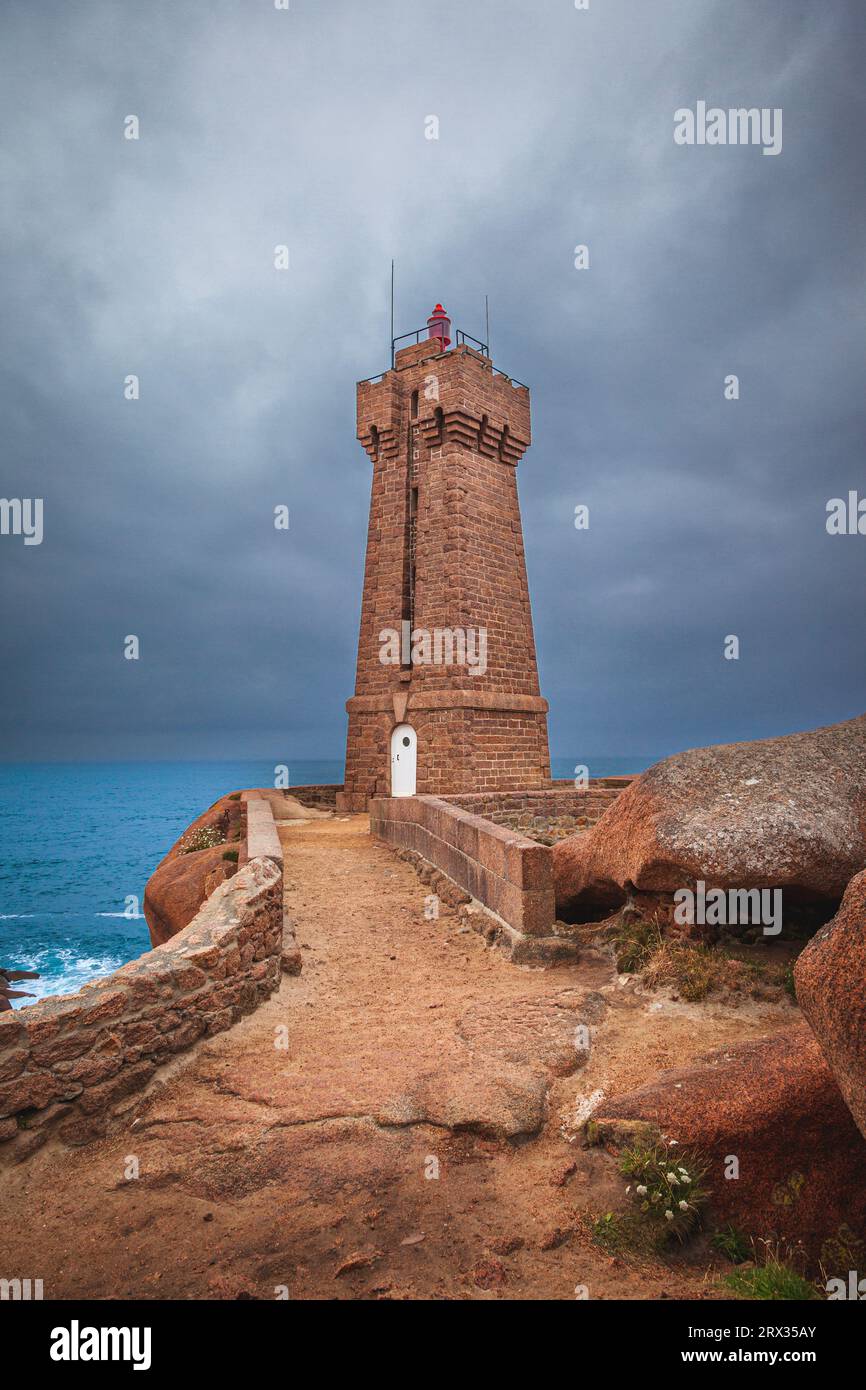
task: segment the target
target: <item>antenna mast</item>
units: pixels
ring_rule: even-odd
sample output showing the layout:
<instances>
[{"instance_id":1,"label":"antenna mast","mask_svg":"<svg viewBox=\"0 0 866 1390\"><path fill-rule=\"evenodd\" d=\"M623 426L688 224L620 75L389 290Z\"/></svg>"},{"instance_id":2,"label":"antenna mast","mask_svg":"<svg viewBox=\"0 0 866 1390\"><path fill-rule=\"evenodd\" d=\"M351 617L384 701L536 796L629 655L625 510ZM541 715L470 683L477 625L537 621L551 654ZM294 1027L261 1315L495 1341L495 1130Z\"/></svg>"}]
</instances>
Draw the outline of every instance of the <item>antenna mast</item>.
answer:
<instances>
[{"instance_id":1,"label":"antenna mast","mask_svg":"<svg viewBox=\"0 0 866 1390\"><path fill-rule=\"evenodd\" d=\"M390 312L391 334L391 365L394 366L394 271L395 263L392 257L391 264L391 305Z\"/></svg>"}]
</instances>

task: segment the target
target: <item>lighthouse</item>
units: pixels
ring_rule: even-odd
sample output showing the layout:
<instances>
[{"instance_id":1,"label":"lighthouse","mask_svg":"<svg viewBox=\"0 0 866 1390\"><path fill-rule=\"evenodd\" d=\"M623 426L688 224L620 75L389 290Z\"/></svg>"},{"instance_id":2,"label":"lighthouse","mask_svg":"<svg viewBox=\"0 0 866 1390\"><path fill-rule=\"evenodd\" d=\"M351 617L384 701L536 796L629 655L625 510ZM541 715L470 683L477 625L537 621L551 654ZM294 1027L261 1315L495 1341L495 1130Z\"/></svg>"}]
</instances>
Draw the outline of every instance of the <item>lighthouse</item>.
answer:
<instances>
[{"instance_id":1,"label":"lighthouse","mask_svg":"<svg viewBox=\"0 0 866 1390\"><path fill-rule=\"evenodd\" d=\"M550 784L546 702L540 695L517 487L517 467L530 442L530 391L494 367L487 347L457 329L453 342L451 319L437 302L424 328L407 336L415 340L392 354L392 369L357 385L357 436L372 464L371 497L354 695L347 701L348 727L343 809L364 810L372 797L531 789Z\"/></svg>"}]
</instances>

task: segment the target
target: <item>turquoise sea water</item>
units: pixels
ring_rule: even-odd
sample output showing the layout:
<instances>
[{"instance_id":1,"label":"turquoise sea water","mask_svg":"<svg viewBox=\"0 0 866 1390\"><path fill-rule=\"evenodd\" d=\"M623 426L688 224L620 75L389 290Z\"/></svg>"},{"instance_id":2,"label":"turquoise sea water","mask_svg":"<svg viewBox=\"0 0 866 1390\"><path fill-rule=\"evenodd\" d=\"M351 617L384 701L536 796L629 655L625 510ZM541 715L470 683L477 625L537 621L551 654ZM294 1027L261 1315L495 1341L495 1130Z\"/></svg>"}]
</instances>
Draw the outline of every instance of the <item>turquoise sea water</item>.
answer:
<instances>
[{"instance_id":1,"label":"turquoise sea water","mask_svg":"<svg viewBox=\"0 0 866 1390\"><path fill-rule=\"evenodd\" d=\"M141 907L145 884L154 868L188 824L221 795L235 789L274 783L273 762L239 762L36 764L0 764L0 966L40 971L40 980L20 984L36 996L74 990L87 980L109 973L151 946ZM343 781L343 761L292 762L289 775L295 785ZM137 916L130 916L129 897L137 898ZM19 1007L33 1000L18 1000Z\"/></svg>"},{"instance_id":2,"label":"turquoise sea water","mask_svg":"<svg viewBox=\"0 0 866 1390\"><path fill-rule=\"evenodd\" d=\"M40 971L40 980L21 984L35 996L73 991L86 981L108 973L149 948L149 938L141 907L145 883L156 865L187 825L222 794L236 789L273 784L272 762L225 762L26 764L0 764L0 966ZM289 769L293 785L342 782L343 761L294 761ZM593 776L642 770L646 760L599 757L588 761ZM554 777L573 777L576 759L553 759Z\"/></svg>"}]
</instances>

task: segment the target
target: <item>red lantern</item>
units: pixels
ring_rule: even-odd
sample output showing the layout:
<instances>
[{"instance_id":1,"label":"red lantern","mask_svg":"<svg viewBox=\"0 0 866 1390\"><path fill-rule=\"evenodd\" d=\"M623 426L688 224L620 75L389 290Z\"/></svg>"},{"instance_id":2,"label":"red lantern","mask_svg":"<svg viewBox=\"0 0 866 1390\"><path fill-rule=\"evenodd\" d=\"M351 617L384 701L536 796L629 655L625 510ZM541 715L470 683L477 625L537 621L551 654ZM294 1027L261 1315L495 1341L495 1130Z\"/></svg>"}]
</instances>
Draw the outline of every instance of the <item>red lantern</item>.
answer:
<instances>
[{"instance_id":1,"label":"red lantern","mask_svg":"<svg viewBox=\"0 0 866 1390\"><path fill-rule=\"evenodd\" d=\"M441 351L445 351L450 346L451 340L450 334L451 322L441 304L437 303L431 315L427 321L429 339L439 339Z\"/></svg>"}]
</instances>

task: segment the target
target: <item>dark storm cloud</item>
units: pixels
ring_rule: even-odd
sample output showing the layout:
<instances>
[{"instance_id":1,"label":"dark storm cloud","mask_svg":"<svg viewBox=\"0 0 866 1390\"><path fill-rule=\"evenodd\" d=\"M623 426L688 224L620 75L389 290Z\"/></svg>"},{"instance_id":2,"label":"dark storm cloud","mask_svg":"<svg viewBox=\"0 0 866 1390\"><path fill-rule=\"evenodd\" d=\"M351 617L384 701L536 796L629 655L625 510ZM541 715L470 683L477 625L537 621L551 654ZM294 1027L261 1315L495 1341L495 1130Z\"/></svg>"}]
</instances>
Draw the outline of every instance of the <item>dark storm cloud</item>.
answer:
<instances>
[{"instance_id":1,"label":"dark storm cloud","mask_svg":"<svg viewBox=\"0 0 866 1390\"><path fill-rule=\"evenodd\" d=\"M3 756L340 756L353 678L370 468L354 437L354 381L387 365L389 257L398 259L398 330L416 327L440 298L462 328L482 334L484 293L490 294L495 360L533 387L534 444L519 473L543 690L550 699L554 753L661 753L691 744L783 731L848 717L864 708L863 583L866 539L826 536L825 502L863 482L863 16L856 2L595 0L584 14L566 0L325 3L132 3L107 4L8 3L3 7L2 165L5 307L3 495L45 497L45 543L1 538ZM774 159L755 148L677 148L673 111L697 103L784 108L784 150ZM730 371L741 376L741 401L725 403L721 383ZM721 659L725 634L741 636L741 661ZM142 661L122 660L125 634L141 637ZM290 533L272 529L275 504L291 506ZM291 270L273 270L273 246L290 246ZM574 531L574 505L590 505L590 531ZM126 374L141 377L141 400L123 401ZM591 269L573 269L575 244L590 245ZM141 118L141 140L121 138L127 114ZM439 115L440 140L424 140L427 115Z\"/></svg>"}]
</instances>

